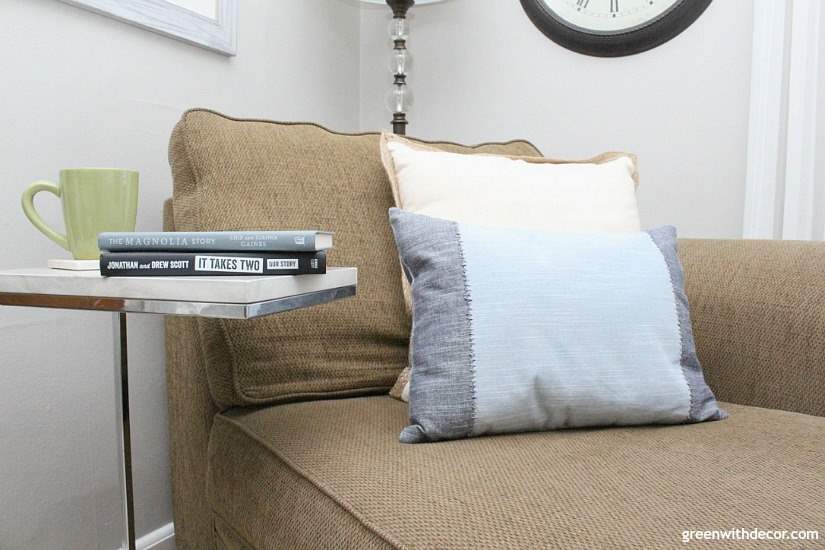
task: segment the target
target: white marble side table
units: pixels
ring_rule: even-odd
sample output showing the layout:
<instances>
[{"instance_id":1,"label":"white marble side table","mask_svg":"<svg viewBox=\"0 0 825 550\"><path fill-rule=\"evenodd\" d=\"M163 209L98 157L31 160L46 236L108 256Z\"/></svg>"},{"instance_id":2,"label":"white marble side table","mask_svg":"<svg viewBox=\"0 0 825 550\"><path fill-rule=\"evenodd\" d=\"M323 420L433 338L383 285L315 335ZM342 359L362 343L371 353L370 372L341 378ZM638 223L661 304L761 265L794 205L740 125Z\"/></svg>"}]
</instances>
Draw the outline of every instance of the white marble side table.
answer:
<instances>
[{"instance_id":1,"label":"white marble side table","mask_svg":"<svg viewBox=\"0 0 825 550\"><path fill-rule=\"evenodd\" d=\"M251 319L323 303L356 295L357 268L331 268L323 275L267 277L261 276L104 278L96 271L68 271L40 268L0 271L0 305L105 311L113 313L116 411L120 453L120 476L123 505L123 549L135 550L131 438L130 434L126 313L172 314L231 319Z\"/></svg>"}]
</instances>

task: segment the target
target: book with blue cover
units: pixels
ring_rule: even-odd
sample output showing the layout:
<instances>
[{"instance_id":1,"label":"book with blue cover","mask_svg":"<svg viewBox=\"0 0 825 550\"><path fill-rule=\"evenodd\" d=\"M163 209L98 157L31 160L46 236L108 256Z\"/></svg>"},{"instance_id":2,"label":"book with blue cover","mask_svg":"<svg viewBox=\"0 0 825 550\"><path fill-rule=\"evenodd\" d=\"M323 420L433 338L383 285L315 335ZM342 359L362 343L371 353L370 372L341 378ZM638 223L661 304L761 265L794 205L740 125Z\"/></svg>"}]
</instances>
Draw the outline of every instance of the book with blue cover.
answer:
<instances>
[{"instance_id":1,"label":"book with blue cover","mask_svg":"<svg viewBox=\"0 0 825 550\"><path fill-rule=\"evenodd\" d=\"M315 252L332 248L332 233L323 231L222 231L218 232L110 232L102 233L97 237L100 251L119 252L206 252L210 251L233 252Z\"/></svg>"}]
</instances>

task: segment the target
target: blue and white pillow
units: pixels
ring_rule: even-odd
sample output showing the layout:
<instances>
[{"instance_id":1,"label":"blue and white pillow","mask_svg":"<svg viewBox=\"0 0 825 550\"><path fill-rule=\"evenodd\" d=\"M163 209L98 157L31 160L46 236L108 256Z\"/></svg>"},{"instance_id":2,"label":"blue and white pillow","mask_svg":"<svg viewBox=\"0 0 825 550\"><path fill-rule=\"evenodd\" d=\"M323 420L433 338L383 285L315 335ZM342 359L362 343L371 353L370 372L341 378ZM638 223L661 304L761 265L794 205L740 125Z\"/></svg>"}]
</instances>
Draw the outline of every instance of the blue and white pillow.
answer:
<instances>
[{"instance_id":1,"label":"blue and white pillow","mask_svg":"<svg viewBox=\"0 0 825 550\"><path fill-rule=\"evenodd\" d=\"M410 425L403 430L400 441L409 443L444 440L500 433L594 426L686 423L725 418L704 378L696 354L674 227L664 227L633 234L562 234L476 226L424 216L393 208L389 215L404 268L412 283L413 325L411 340Z\"/></svg>"}]
</instances>

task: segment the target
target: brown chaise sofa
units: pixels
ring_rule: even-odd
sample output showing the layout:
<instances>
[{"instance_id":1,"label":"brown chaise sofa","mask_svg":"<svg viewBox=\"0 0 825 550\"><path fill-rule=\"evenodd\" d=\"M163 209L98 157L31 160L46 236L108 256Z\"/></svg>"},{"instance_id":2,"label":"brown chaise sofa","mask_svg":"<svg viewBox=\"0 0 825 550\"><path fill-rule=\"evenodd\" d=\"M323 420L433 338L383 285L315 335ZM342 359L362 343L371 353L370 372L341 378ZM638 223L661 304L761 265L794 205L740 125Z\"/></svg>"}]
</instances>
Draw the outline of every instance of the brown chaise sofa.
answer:
<instances>
[{"instance_id":1,"label":"brown chaise sofa","mask_svg":"<svg viewBox=\"0 0 825 550\"><path fill-rule=\"evenodd\" d=\"M725 421L678 426L574 430L502 436L420 445L402 445L397 438L406 421L407 405L385 395L407 360L409 323L402 300L398 260L386 216L393 199L379 158L377 134L337 134L316 125L233 119L204 109L184 113L169 144L175 196L166 206L166 228L178 230L321 228L337 231L330 264L359 267L358 296L346 300L249 322L169 317L166 338L176 545L178 549L556 548L662 548L683 546L682 531L722 529L817 530L825 532L825 243L685 239L680 243L698 350L709 383L731 416ZM445 150L539 154L527 141L469 147L440 143ZM735 547L765 547L765 541L741 541ZM809 548L825 542L787 543L792 548Z\"/></svg>"}]
</instances>

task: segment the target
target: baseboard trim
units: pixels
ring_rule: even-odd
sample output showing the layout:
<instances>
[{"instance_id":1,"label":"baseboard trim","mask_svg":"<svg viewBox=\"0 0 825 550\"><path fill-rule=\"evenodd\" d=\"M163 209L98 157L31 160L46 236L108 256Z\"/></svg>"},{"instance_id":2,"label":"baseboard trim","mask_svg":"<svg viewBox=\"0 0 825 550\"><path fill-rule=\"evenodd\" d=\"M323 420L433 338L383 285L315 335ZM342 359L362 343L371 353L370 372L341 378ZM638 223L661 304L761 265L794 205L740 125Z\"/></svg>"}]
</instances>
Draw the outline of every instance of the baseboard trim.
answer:
<instances>
[{"instance_id":1,"label":"baseboard trim","mask_svg":"<svg viewBox=\"0 0 825 550\"><path fill-rule=\"evenodd\" d=\"M173 539L174 537L174 524L170 522L141 537L136 540L136 550L163 550L162 544ZM121 547L119 550L123 550Z\"/></svg>"}]
</instances>

